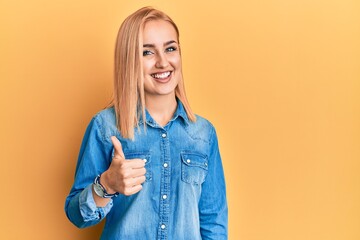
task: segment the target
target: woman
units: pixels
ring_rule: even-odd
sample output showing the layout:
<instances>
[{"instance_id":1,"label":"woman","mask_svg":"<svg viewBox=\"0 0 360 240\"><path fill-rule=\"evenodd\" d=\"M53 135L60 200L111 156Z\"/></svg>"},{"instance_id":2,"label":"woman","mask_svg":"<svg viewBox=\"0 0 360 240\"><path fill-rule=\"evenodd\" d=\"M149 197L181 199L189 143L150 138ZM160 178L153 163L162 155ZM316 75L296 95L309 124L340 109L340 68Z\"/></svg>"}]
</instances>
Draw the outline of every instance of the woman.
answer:
<instances>
[{"instance_id":1,"label":"woman","mask_svg":"<svg viewBox=\"0 0 360 240\"><path fill-rule=\"evenodd\" d=\"M96 114L87 128L80 151L73 188L66 200L65 209L68 218L78 227L87 227L98 223L106 217L106 222L101 239L173 239L177 240L186 239L194 240L201 239L227 239L227 208L224 177L215 129L208 121L192 112L186 97L183 81L178 27L165 13L146 6L131 15L121 25L117 38L115 60L114 98L112 106Z\"/></svg>"}]
</instances>

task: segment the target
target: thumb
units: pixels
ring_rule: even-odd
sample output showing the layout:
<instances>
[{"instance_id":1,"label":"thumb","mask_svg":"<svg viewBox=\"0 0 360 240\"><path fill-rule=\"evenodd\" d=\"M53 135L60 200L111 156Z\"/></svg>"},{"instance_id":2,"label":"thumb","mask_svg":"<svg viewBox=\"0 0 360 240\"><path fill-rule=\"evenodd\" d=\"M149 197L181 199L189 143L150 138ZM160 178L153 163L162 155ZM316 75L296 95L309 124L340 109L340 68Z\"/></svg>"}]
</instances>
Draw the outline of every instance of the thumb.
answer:
<instances>
[{"instance_id":1,"label":"thumb","mask_svg":"<svg viewBox=\"0 0 360 240\"><path fill-rule=\"evenodd\" d=\"M114 147L114 157L116 156L120 157L119 156L123 158L124 160L125 158L125 156L123 152L122 146L119 140L114 136L112 136L111 139L112 143Z\"/></svg>"}]
</instances>

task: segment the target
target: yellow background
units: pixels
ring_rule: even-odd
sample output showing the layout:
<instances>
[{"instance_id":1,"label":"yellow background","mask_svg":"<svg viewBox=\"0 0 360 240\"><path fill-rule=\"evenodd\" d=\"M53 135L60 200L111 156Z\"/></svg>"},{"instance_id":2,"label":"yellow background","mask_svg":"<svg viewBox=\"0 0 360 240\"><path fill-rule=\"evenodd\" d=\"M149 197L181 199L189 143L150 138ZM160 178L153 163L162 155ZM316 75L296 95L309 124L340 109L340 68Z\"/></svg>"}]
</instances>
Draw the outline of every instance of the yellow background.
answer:
<instances>
[{"instance_id":1,"label":"yellow background","mask_svg":"<svg viewBox=\"0 0 360 240\"><path fill-rule=\"evenodd\" d=\"M78 152L85 128L93 115L107 105L111 97L114 43L118 28L125 17L140 7L150 5L160 8L172 17L180 28L185 78L189 99L195 112L211 120L217 129L226 174L229 210L229 240L360 240L360 2L356 0L268 0L245 1L238 0L218 1L211 0L177 1L126 1L122 0L96 1L0 0L0 152L1 166L0 239L98 239L102 226L80 230L74 227L66 218L63 208L65 198L71 186Z\"/></svg>"}]
</instances>

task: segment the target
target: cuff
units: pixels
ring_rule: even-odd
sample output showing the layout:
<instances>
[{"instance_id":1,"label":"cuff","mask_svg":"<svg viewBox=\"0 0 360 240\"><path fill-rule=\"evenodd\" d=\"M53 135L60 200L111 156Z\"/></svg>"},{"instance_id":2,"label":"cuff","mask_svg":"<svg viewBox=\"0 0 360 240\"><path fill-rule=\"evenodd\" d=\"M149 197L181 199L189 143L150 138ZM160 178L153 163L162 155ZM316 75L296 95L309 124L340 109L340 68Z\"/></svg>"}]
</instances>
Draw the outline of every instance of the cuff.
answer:
<instances>
[{"instance_id":1,"label":"cuff","mask_svg":"<svg viewBox=\"0 0 360 240\"><path fill-rule=\"evenodd\" d=\"M113 205L113 200L111 199L108 204L104 207L97 207L92 194L92 190L93 184L91 184L83 190L80 194L79 198L79 202L80 212L85 222L90 221L103 219L108 213L111 209Z\"/></svg>"}]
</instances>

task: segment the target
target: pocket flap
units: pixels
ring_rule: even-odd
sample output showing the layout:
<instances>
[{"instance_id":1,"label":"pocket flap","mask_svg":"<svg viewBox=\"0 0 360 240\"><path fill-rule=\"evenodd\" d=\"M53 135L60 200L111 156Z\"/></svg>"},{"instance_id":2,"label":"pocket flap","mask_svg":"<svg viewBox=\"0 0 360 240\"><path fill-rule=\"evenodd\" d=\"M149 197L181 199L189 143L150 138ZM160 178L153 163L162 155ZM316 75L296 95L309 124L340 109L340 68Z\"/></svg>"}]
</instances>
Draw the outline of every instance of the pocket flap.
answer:
<instances>
[{"instance_id":1,"label":"pocket flap","mask_svg":"<svg viewBox=\"0 0 360 240\"><path fill-rule=\"evenodd\" d=\"M141 159L145 161L145 165L149 164L151 161L150 153L146 152L126 152L128 153L124 153L125 157L126 160L137 159Z\"/></svg>"},{"instance_id":2,"label":"pocket flap","mask_svg":"<svg viewBox=\"0 0 360 240\"><path fill-rule=\"evenodd\" d=\"M208 169L208 161L207 156L197 153L182 152L181 155L182 162L186 165L192 167L198 167L202 168L206 170Z\"/></svg>"}]
</instances>

